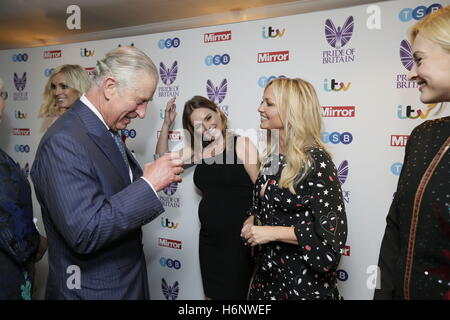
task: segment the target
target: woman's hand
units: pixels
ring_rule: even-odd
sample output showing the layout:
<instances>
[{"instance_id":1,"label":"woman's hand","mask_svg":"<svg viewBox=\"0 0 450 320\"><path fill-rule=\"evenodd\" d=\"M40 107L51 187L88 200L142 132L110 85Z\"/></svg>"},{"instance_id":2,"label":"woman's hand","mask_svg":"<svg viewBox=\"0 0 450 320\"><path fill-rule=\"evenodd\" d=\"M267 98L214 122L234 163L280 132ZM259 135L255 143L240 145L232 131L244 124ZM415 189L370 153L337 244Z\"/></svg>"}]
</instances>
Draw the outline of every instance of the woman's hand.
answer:
<instances>
[{"instance_id":1,"label":"woman's hand","mask_svg":"<svg viewBox=\"0 0 450 320\"><path fill-rule=\"evenodd\" d=\"M276 240L276 229L271 226L257 226L244 223L244 226L241 232L241 237L245 240L247 245L253 246L265 244Z\"/></svg>"},{"instance_id":2,"label":"woman's hand","mask_svg":"<svg viewBox=\"0 0 450 320\"><path fill-rule=\"evenodd\" d=\"M248 222L250 218L248 218L244 223L244 225L241 231L241 237L245 241L247 245L253 246L265 244L269 242L278 241L294 244L298 245L298 241L295 234L293 227L277 226L258 226L252 225Z\"/></svg>"},{"instance_id":3,"label":"woman's hand","mask_svg":"<svg viewBox=\"0 0 450 320\"><path fill-rule=\"evenodd\" d=\"M177 114L176 109L176 105L175 103L176 97L172 97L167 103L164 116L164 124L168 126L169 127L172 125L175 120Z\"/></svg>"}]
</instances>

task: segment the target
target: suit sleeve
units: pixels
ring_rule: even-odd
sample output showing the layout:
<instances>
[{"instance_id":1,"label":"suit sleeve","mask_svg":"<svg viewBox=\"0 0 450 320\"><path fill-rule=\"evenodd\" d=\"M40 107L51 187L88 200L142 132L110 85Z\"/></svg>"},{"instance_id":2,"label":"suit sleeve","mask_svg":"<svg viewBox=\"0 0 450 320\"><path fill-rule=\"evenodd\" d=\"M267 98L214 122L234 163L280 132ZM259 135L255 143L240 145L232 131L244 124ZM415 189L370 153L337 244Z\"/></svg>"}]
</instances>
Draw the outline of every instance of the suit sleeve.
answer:
<instances>
[{"instance_id":1,"label":"suit sleeve","mask_svg":"<svg viewBox=\"0 0 450 320\"><path fill-rule=\"evenodd\" d=\"M23 264L31 260L34 256L38 248L40 238L33 222L33 216L31 194L30 186L20 175L19 168L12 167L8 161L0 161L0 168L0 249L18 264Z\"/></svg>"},{"instance_id":2,"label":"suit sleeve","mask_svg":"<svg viewBox=\"0 0 450 320\"><path fill-rule=\"evenodd\" d=\"M43 144L35 161L31 174L39 200L49 214L55 226L71 248L78 253L83 254L93 253L124 236L129 232L151 221L164 211L161 203L152 189L143 179L138 179L119 192L110 197L106 197L102 188L98 181L97 172L86 148L70 136L60 134L52 137ZM115 173L100 173L106 175Z\"/></svg>"}]
</instances>

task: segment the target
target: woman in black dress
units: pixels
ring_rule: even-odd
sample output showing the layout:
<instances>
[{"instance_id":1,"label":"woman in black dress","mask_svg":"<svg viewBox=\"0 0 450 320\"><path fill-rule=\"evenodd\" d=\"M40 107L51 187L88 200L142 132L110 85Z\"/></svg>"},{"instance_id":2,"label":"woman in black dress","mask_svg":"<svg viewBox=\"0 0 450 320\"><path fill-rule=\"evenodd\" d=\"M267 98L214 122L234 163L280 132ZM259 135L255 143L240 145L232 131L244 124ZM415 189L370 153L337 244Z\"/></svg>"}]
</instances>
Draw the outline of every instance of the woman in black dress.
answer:
<instances>
[{"instance_id":1,"label":"woman in black dress","mask_svg":"<svg viewBox=\"0 0 450 320\"><path fill-rule=\"evenodd\" d=\"M194 183L202 192L202 199L199 205L199 218L201 225L199 239L199 255L203 286L206 299L222 300L229 299L246 299L254 262L249 248L245 246L240 237L240 231L242 224L246 218L246 212L252 201L253 184L257 175L257 153L256 148L248 138L227 134L227 118L213 102L201 96L195 96L185 104L183 115L183 127L191 135L190 143L178 153L187 164L193 163L197 164L194 174ZM168 132L175 119L175 97L168 102L165 112L165 118L157 144L156 153L160 155L168 151Z\"/></svg>"},{"instance_id":2,"label":"woman in black dress","mask_svg":"<svg viewBox=\"0 0 450 320\"><path fill-rule=\"evenodd\" d=\"M426 121L413 130L408 140L405 151L405 157L396 192L387 217L387 224L380 251L379 262L381 281L381 287L375 291L374 299L450 299L450 130L450 117L446 116L439 119ZM410 80L414 80L419 84L420 100L427 104L450 101L450 5L427 16L412 27L410 35L415 63L409 75Z\"/></svg>"},{"instance_id":3,"label":"woman in black dress","mask_svg":"<svg viewBox=\"0 0 450 320\"><path fill-rule=\"evenodd\" d=\"M34 264L41 258L46 249L46 239L39 234L33 222L33 213L31 193L31 187L24 173L20 167L7 153L0 149L0 300L31 300L33 292ZM0 78L0 121L1 121L5 104L5 100L7 96L6 92L1 92L3 87L3 82Z\"/></svg>"},{"instance_id":4,"label":"woman in black dress","mask_svg":"<svg viewBox=\"0 0 450 320\"><path fill-rule=\"evenodd\" d=\"M263 99L258 110L261 115L261 129L267 129L270 140L267 158L264 162L255 184L253 205L250 211L251 215L244 224L241 235L250 246L260 245L255 274L252 281L248 298L265 300L276 299L341 299L337 287L336 269L347 238L347 223L341 188L334 164L320 139L321 126L320 105L315 91L311 84L301 79L278 78L271 81L265 88ZM278 138L274 138L276 130Z\"/></svg>"}]
</instances>

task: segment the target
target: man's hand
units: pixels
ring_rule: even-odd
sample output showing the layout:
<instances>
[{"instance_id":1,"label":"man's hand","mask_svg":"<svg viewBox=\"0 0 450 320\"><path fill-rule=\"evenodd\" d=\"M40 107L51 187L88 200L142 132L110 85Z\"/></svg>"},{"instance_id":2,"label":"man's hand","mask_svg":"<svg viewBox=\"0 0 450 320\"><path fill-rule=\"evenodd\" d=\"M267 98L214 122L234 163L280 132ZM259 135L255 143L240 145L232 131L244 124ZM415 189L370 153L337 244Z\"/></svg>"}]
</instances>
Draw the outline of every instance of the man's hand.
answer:
<instances>
[{"instance_id":1,"label":"man's hand","mask_svg":"<svg viewBox=\"0 0 450 320\"><path fill-rule=\"evenodd\" d=\"M150 182L153 187L157 192L163 189L169 185L174 182L180 182L183 180L179 175L185 170L182 168L183 162L179 156L175 153L167 153L154 162L145 164L143 176Z\"/></svg>"}]
</instances>

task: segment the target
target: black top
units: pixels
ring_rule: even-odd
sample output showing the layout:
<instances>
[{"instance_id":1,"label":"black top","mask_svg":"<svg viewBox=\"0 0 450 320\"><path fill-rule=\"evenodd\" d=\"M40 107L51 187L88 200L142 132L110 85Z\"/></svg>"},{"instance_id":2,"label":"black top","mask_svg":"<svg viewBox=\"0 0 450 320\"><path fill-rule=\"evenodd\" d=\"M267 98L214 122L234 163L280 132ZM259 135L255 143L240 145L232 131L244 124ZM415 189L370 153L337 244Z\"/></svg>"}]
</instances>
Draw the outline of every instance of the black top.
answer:
<instances>
[{"instance_id":1,"label":"black top","mask_svg":"<svg viewBox=\"0 0 450 320\"><path fill-rule=\"evenodd\" d=\"M282 242L270 242L261 246L258 258L256 273L252 282L249 298L266 300L273 299L340 299L337 287L336 271L347 236L347 221L341 188L335 167L329 155L322 148L311 148L308 152L311 158L311 169L307 176L295 187L296 195L292 194L288 189L280 188L279 183L282 171L286 164L284 155L273 155L265 165L255 184L254 201L251 211L255 216L255 224L260 224L266 226L288 226L293 227L299 244L295 245ZM267 186L262 199L259 193L267 181Z\"/></svg>"},{"instance_id":2,"label":"black top","mask_svg":"<svg viewBox=\"0 0 450 320\"><path fill-rule=\"evenodd\" d=\"M11 299L20 299L31 300L33 279L32 278L32 272L33 260L37 251L40 238L33 222L33 216L30 184L18 164L3 151L0 148L0 300Z\"/></svg>"},{"instance_id":3,"label":"black top","mask_svg":"<svg viewBox=\"0 0 450 320\"><path fill-rule=\"evenodd\" d=\"M381 287L375 291L374 299L405 299L404 291L406 270L408 255L408 250L412 250L410 256L411 275L408 284L411 299L450 299L450 153L448 149L450 142L450 116L440 119L427 121L415 128L411 134L406 146L404 163L400 175L396 193L387 217L387 224L380 252L379 261L381 276ZM414 200L421 180L425 172L435 156L445 142L448 148L443 150L442 156L425 189L419 210L416 231L411 234Z\"/></svg>"},{"instance_id":4,"label":"black top","mask_svg":"<svg viewBox=\"0 0 450 320\"><path fill-rule=\"evenodd\" d=\"M237 136L230 140L234 141L234 146L227 146L227 151L212 158L206 159L196 167L194 174L194 183L203 193L199 206L199 219L201 224L199 242L199 256L204 292L206 297L216 300L233 299L246 299L254 262L249 249L240 238L240 232L246 217L246 213L252 202L252 196L253 184L242 163L236 154L235 148Z\"/></svg>"}]
</instances>

